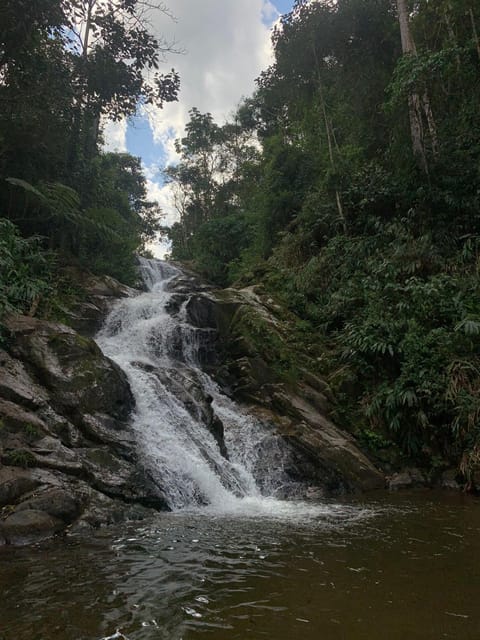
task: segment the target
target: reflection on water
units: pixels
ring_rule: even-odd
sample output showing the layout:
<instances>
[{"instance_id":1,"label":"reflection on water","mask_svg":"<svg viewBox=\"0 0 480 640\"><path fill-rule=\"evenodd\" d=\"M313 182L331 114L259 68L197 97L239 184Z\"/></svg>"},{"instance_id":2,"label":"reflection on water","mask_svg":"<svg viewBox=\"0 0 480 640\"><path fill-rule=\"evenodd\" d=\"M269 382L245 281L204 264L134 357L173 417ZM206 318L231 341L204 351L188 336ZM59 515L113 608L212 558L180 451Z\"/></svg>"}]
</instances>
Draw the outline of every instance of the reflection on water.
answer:
<instances>
[{"instance_id":1,"label":"reflection on water","mask_svg":"<svg viewBox=\"0 0 480 640\"><path fill-rule=\"evenodd\" d=\"M422 493L377 498L367 504L330 506L311 518L285 514L281 517L248 517L240 513L220 517L212 511L161 515L144 525L101 531L93 538L60 540L32 549L4 549L0 554L0 640L99 640L103 638L138 640L189 640L203 636L211 640L239 639L312 640L478 639L480 635L480 588L479 501L471 498Z\"/></svg>"}]
</instances>

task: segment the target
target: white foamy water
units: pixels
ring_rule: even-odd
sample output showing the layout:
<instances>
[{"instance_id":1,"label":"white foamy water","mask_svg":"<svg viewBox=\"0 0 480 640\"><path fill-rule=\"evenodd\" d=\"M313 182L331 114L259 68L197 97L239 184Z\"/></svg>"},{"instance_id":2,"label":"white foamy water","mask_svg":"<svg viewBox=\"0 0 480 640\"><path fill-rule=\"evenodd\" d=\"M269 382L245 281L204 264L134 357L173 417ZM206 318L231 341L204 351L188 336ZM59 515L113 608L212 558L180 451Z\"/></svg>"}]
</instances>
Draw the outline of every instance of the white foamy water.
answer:
<instances>
[{"instance_id":1,"label":"white foamy water","mask_svg":"<svg viewBox=\"0 0 480 640\"><path fill-rule=\"evenodd\" d=\"M283 519L335 517L335 507L302 502L279 500L279 496L291 491L291 482L284 470L284 461L287 454L286 445L270 428L247 414L221 391L216 383L199 366L199 349L207 347L213 329L199 329L188 323L186 311L189 295L175 293L173 285L184 274L176 267L160 261L141 259L141 272L148 291L136 297L121 300L108 317L97 338L98 344L127 374L136 403L132 420L142 462L162 489L172 510L202 510L206 515L263 516ZM201 401L206 396L210 398L211 407L224 426L227 456L222 455L219 444L206 425Z\"/></svg>"}]
</instances>

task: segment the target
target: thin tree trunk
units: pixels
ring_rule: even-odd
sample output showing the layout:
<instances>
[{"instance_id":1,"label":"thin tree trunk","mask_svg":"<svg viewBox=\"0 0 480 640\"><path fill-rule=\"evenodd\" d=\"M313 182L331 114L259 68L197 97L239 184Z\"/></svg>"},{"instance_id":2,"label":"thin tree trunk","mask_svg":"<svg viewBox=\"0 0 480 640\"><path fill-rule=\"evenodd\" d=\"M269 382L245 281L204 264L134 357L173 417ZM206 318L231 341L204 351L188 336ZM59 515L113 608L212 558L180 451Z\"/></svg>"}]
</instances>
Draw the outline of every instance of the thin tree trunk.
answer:
<instances>
[{"instance_id":1,"label":"thin tree trunk","mask_svg":"<svg viewBox=\"0 0 480 640\"><path fill-rule=\"evenodd\" d=\"M421 110L420 99L417 93L411 93L408 98L409 118L413 152L425 173L428 173L428 165L425 151L423 143L424 134L423 131L423 125L421 115Z\"/></svg>"},{"instance_id":2,"label":"thin tree trunk","mask_svg":"<svg viewBox=\"0 0 480 640\"><path fill-rule=\"evenodd\" d=\"M70 143L69 162L68 161L70 172L74 173L78 167L80 155L89 157L90 153L90 149L95 147L98 138L99 126L99 122L94 119L93 123L88 123L88 118L86 114L89 99L85 99L84 88L80 88L80 93L77 97L72 125L72 134ZM93 13L97 0L86 0L85 32L81 44L81 57L86 63L92 28L92 21ZM82 134L86 126L88 130Z\"/></svg>"},{"instance_id":3,"label":"thin tree trunk","mask_svg":"<svg viewBox=\"0 0 480 640\"><path fill-rule=\"evenodd\" d=\"M435 120L434 119L427 91L425 90L422 97L422 102L423 110L425 114L427 121L428 128L430 135L432 147L432 152L435 158L438 154L438 138Z\"/></svg>"},{"instance_id":4,"label":"thin tree trunk","mask_svg":"<svg viewBox=\"0 0 480 640\"><path fill-rule=\"evenodd\" d=\"M397 3L399 19L402 48L403 53L417 54L415 43L412 36L409 23L409 17L406 0L397 0Z\"/></svg>"},{"instance_id":5,"label":"thin tree trunk","mask_svg":"<svg viewBox=\"0 0 480 640\"><path fill-rule=\"evenodd\" d=\"M328 119L325 102L323 96L323 92L321 84L319 80L319 93L321 105L324 121L327 138L330 162L332 168L335 172L335 162L333 150L331 126ZM338 189L335 189L335 195L338 212L345 232L346 232L346 221L340 193Z\"/></svg>"},{"instance_id":6,"label":"thin tree trunk","mask_svg":"<svg viewBox=\"0 0 480 640\"><path fill-rule=\"evenodd\" d=\"M453 46L457 48L458 44L457 40L452 24L447 8L444 11L445 22L450 40ZM457 51L455 56L457 65L457 70L460 71L461 67L461 62L459 53ZM449 6L450 8L450 3Z\"/></svg>"},{"instance_id":7,"label":"thin tree trunk","mask_svg":"<svg viewBox=\"0 0 480 640\"><path fill-rule=\"evenodd\" d=\"M88 50L90 37L92 18L93 10L95 3L96 5L96 0L87 0L87 15L85 29L85 34L83 42L82 57L86 58L88 54Z\"/></svg>"},{"instance_id":8,"label":"thin tree trunk","mask_svg":"<svg viewBox=\"0 0 480 640\"><path fill-rule=\"evenodd\" d=\"M313 51L315 59L317 75L318 89L320 101L324 122L327 139L330 163L333 171L335 171L335 161L333 149L331 125L328 118L323 92L323 87L321 79L319 63L315 46L313 46ZM338 189L335 189L335 196L337 208L344 232L346 232L347 228L345 215L344 213L341 195Z\"/></svg>"},{"instance_id":9,"label":"thin tree trunk","mask_svg":"<svg viewBox=\"0 0 480 640\"><path fill-rule=\"evenodd\" d=\"M471 9L470 7L469 12L472 27L472 31L474 39L476 45L477 53L480 60L480 43L478 34L476 26L475 18L472 7Z\"/></svg>"}]
</instances>

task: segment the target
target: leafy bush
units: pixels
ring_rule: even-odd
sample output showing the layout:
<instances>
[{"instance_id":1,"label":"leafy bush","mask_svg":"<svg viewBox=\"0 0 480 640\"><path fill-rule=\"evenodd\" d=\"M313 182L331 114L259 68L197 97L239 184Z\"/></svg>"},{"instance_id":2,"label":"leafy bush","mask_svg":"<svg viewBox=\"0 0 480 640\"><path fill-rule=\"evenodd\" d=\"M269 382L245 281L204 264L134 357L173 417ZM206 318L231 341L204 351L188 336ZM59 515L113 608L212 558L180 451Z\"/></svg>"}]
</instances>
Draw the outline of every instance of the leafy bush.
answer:
<instances>
[{"instance_id":1,"label":"leafy bush","mask_svg":"<svg viewBox=\"0 0 480 640\"><path fill-rule=\"evenodd\" d=\"M17 228L8 220L0 218L0 322L3 315L8 311L28 312L33 304L52 290L51 279L53 260L53 256L43 250L41 237L33 237L26 239L21 237Z\"/></svg>"}]
</instances>

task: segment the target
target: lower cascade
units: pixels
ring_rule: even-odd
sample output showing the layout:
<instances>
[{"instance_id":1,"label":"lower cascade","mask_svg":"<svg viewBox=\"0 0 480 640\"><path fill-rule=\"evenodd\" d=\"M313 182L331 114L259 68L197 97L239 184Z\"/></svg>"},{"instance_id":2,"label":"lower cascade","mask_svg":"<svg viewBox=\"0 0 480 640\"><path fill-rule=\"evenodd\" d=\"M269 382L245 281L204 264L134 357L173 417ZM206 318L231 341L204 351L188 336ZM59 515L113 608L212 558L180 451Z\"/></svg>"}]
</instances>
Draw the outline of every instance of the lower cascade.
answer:
<instances>
[{"instance_id":1,"label":"lower cascade","mask_svg":"<svg viewBox=\"0 0 480 640\"><path fill-rule=\"evenodd\" d=\"M224 394L212 378L202 370L200 363L213 349L215 330L210 328L197 328L188 322L187 309L191 294L178 293L174 287L184 275L177 267L161 261L141 259L140 266L147 291L136 297L122 300L110 314L96 339L105 354L117 363L127 375L137 404L132 419L142 463L164 492L167 503L173 511L204 506L223 512L288 512L294 504L278 500L281 496L295 494L295 486L283 468L288 455L287 445L270 428L248 414Z\"/></svg>"}]
</instances>

